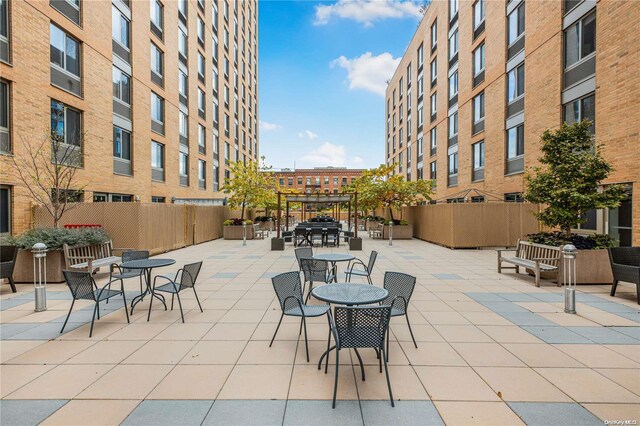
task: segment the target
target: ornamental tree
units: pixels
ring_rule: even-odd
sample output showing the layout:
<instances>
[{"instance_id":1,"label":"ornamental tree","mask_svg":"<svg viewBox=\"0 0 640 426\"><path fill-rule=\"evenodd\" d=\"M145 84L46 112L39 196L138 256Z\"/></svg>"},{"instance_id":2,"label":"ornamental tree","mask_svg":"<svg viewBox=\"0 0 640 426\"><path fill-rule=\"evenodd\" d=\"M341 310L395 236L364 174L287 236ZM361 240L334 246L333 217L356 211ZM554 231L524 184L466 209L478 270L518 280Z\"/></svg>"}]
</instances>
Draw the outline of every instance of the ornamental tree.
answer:
<instances>
[{"instance_id":1,"label":"ornamental tree","mask_svg":"<svg viewBox=\"0 0 640 426\"><path fill-rule=\"evenodd\" d=\"M608 185L603 187L601 183L613 171L613 167L602 157L602 144L595 143L589 129L592 123L586 119L581 122L570 124L565 123L556 131L545 131L541 137L543 155L538 159L542 166L533 167L525 176L525 200L543 205L542 211L535 215L545 225L552 228L558 227L569 237L572 230L585 221L584 215L589 209L616 208L627 193L623 185Z\"/></svg>"},{"instance_id":2,"label":"ornamental tree","mask_svg":"<svg viewBox=\"0 0 640 426\"><path fill-rule=\"evenodd\" d=\"M231 178L226 178L224 186L222 189L224 193L229 194L228 200L228 205L232 208L241 208L241 221L244 217L246 208L254 208L265 207L278 202L275 199L277 190L275 178L268 168L260 166L257 161L250 160L246 162L230 162L230 169Z\"/></svg>"}]
</instances>

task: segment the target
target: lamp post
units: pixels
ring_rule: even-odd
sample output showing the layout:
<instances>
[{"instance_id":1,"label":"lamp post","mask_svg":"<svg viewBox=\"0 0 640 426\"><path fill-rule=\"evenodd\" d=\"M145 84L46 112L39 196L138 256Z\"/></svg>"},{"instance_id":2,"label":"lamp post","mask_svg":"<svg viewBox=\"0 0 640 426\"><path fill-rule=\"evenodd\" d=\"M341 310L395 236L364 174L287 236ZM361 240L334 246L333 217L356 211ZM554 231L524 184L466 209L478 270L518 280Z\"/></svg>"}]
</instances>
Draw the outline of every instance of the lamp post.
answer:
<instances>
[{"instance_id":1,"label":"lamp post","mask_svg":"<svg viewBox=\"0 0 640 426\"><path fill-rule=\"evenodd\" d=\"M242 224L243 230L243 246L246 246L246 222L243 221L243 226Z\"/></svg>"},{"instance_id":2,"label":"lamp post","mask_svg":"<svg viewBox=\"0 0 640 426\"><path fill-rule=\"evenodd\" d=\"M572 314L576 314L575 296L576 284L576 262L577 250L575 246L570 244L568 244L562 247L563 259L563 282L565 306L564 312Z\"/></svg>"},{"instance_id":3,"label":"lamp post","mask_svg":"<svg viewBox=\"0 0 640 426\"><path fill-rule=\"evenodd\" d=\"M389 226L389 246L392 246L393 234L393 221L390 221Z\"/></svg>"},{"instance_id":4,"label":"lamp post","mask_svg":"<svg viewBox=\"0 0 640 426\"><path fill-rule=\"evenodd\" d=\"M32 252L34 267L34 271L33 275L34 279L35 297L35 312L47 311L46 302L46 266L47 246L43 243L36 243L32 248Z\"/></svg>"}]
</instances>

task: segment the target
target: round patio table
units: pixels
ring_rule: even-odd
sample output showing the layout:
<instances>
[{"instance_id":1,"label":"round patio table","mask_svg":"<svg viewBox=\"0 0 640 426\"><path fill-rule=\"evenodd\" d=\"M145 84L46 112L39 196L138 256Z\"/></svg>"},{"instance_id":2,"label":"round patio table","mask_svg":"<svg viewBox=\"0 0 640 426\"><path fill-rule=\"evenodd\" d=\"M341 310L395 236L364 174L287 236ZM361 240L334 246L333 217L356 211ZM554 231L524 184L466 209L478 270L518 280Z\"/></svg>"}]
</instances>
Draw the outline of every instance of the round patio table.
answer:
<instances>
[{"instance_id":1,"label":"round patio table","mask_svg":"<svg viewBox=\"0 0 640 426\"><path fill-rule=\"evenodd\" d=\"M321 253L312 256L313 259L317 260L326 261L331 263L331 268L334 272L334 282L338 283L337 282L337 272L336 263L345 261L349 262L355 259L355 256L349 254L341 253Z\"/></svg>"},{"instance_id":2,"label":"round patio table","mask_svg":"<svg viewBox=\"0 0 640 426\"><path fill-rule=\"evenodd\" d=\"M167 259L157 258L155 259L146 259L129 261L121 264L121 268L132 269L143 269L146 283L146 288L144 292L134 298L131 303L131 314L133 314L133 310L136 304L144 299L147 294L152 294L152 297L158 298L163 304L166 311L167 307L163 295L151 291L151 272L153 268L169 266L174 264L177 262L172 259Z\"/></svg>"},{"instance_id":3,"label":"round patio table","mask_svg":"<svg viewBox=\"0 0 640 426\"><path fill-rule=\"evenodd\" d=\"M311 293L316 299L333 304L345 305L350 306L371 304L379 302L387 298L389 293L386 289L374 285L368 284L335 283L320 286L313 289ZM318 363L318 368L320 371L323 358L327 356L331 350L335 349L335 344L322 354ZM362 361L357 349L355 350L362 367Z\"/></svg>"}]
</instances>

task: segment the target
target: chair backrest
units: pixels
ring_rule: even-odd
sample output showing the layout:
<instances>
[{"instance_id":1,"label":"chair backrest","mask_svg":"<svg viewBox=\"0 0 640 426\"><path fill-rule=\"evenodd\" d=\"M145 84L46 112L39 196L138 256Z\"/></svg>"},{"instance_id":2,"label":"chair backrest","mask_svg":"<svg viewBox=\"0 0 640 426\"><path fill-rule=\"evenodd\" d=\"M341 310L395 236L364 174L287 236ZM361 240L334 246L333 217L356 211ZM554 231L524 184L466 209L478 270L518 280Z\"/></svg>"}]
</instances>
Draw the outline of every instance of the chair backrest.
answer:
<instances>
[{"instance_id":1,"label":"chair backrest","mask_svg":"<svg viewBox=\"0 0 640 426\"><path fill-rule=\"evenodd\" d=\"M368 263L367 268L368 273L371 274L373 270L374 266L378 253L377 251L372 251L370 255Z\"/></svg>"},{"instance_id":2,"label":"chair backrest","mask_svg":"<svg viewBox=\"0 0 640 426\"><path fill-rule=\"evenodd\" d=\"M611 263L640 267L640 247L614 247L608 249Z\"/></svg>"},{"instance_id":3,"label":"chair backrest","mask_svg":"<svg viewBox=\"0 0 640 426\"><path fill-rule=\"evenodd\" d=\"M186 287L194 287L202 265L204 263L201 261L199 262L184 265L182 269L183 269L180 279L180 284L181 288Z\"/></svg>"},{"instance_id":4,"label":"chair backrest","mask_svg":"<svg viewBox=\"0 0 640 426\"><path fill-rule=\"evenodd\" d=\"M97 288L90 271L74 271L64 270L63 273L66 283L68 286L74 299L78 299L95 300L94 290L98 289Z\"/></svg>"},{"instance_id":5,"label":"chair backrest","mask_svg":"<svg viewBox=\"0 0 640 426\"><path fill-rule=\"evenodd\" d=\"M0 247L0 262L4 263L5 262L11 262L15 261L17 255L18 249L16 246L8 245L3 245L1 246Z\"/></svg>"},{"instance_id":6,"label":"chair backrest","mask_svg":"<svg viewBox=\"0 0 640 426\"><path fill-rule=\"evenodd\" d=\"M340 348L362 348L373 347L378 348L382 347L389 322L391 307L386 305L371 307L344 307L336 306L334 310L334 320L337 337L337 341Z\"/></svg>"},{"instance_id":7,"label":"chair backrest","mask_svg":"<svg viewBox=\"0 0 640 426\"><path fill-rule=\"evenodd\" d=\"M272 282L276 296L277 296L281 307L284 311L295 307L299 307L298 301L303 304L302 286L299 273L298 271L293 271L280 274L272 278Z\"/></svg>"},{"instance_id":8,"label":"chair backrest","mask_svg":"<svg viewBox=\"0 0 640 426\"><path fill-rule=\"evenodd\" d=\"M384 288L388 291L389 295L382 303L386 305L391 305L393 302L393 308L405 313L412 294L414 290L416 281L415 277L404 273L396 272L385 272L384 281Z\"/></svg>"},{"instance_id":9,"label":"chair backrest","mask_svg":"<svg viewBox=\"0 0 640 426\"><path fill-rule=\"evenodd\" d=\"M130 250L122 252L122 263L126 262L138 260L145 260L149 258L149 251L139 250ZM136 270L124 268L123 270L126 272L140 272L141 275L145 271L142 269L138 269Z\"/></svg>"},{"instance_id":10,"label":"chair backrest","mask_svg":"<svg viewBox=\"0 0 640 426\"><path fill-rule=\"evenodd\" d=\"M300 261L302 270L305 278L305 282L320 282L327 283L327 276L328 262L323 260L318 260L311 258L301 258Z\"/></svg>"},{"instance_id":11,"label":"chair backrest","mask_svg":"<svg viewBox=\"0 0 640 426\"><path fill-rule=\"evenodd\" d=\"M302 247L300 248L296 248L294 251L299 267L300 270L302 270L302 264L300 260L303 258L311 258L313 255L313 249L310 247Z\"/></svg>"}]
</instances>

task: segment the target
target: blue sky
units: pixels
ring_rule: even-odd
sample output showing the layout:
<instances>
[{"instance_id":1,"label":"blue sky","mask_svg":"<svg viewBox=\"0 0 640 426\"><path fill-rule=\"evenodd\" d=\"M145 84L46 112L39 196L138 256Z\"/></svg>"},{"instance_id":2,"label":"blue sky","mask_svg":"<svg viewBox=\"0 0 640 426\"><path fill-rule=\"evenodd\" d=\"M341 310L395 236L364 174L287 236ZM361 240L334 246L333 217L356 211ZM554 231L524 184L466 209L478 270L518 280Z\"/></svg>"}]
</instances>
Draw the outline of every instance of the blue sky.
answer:
<instances>
[{"instance_id":1,"label":"blue sky","mask_svg":"<svg viewBox=\"0 0 640 426\"><path fill-rule=\"evenodd\" d=\"M419 4L408 0L366 0L327 2L261 0L259 8L259 81L260 153L266 157L266 163L276 168L308 167L325 166L374 167L384 162L384 94L385 82L393 73L419 23Z\"/></svg>"}]
</instances>

